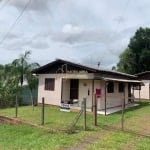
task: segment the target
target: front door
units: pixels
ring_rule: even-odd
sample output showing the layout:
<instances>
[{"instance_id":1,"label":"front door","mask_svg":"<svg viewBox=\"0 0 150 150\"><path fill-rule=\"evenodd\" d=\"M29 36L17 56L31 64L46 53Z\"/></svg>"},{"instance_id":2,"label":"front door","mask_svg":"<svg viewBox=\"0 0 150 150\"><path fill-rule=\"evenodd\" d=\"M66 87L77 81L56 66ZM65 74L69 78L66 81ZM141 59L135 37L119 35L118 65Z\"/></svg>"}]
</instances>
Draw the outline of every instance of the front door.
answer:
<instances>
[{"instance_id":1,"label":"front door","mask_svg":"<svg viewBox=\"0 0 150 150\"><path fill-rule=\"evenodd\" d=\"M79 83L79 80L77 79L71 79L70 82L70 98L71 100L76 99L78 99Z\"/></svg>"}]
</instances>

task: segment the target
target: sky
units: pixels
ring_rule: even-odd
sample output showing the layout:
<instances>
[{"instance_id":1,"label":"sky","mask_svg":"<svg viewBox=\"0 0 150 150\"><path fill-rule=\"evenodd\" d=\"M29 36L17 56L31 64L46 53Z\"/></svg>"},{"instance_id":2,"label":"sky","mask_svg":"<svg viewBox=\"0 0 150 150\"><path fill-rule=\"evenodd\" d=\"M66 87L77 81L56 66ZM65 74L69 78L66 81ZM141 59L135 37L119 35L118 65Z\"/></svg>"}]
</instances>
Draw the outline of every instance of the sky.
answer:
<instances>
[{"instance_id":1,"label":"sky","mask_svg":"<svg viewBox=\"0 0 150 150\"><path fill-rule=\"evenodd\" d=\"M37 62L41 65L44 65L58 58L67 60L96 67L99 61L101 67L110 69L118 63L120 54L127 48L131 37L133 37L136 31L140 27L150 27L150 0L0 0L0 64L5 64L10 63L26 51L31 51L30 62Z\"/></svg>"}]
</instances>

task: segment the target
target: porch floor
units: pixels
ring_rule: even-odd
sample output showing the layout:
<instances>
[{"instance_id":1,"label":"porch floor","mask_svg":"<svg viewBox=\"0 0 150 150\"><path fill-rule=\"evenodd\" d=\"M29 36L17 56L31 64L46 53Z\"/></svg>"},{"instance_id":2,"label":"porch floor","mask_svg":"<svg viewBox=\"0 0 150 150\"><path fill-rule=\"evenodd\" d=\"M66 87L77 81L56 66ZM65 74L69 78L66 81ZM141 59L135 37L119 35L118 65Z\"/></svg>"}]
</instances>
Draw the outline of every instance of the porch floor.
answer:
<instances>
[{"instance_id":1,"label":"porch floor","mask_svg":"<svg viewBox=\"0 0 150 150\"><path fill-rule=\"evenodd\" d=\"M108 115L122 110L122 106L118 106L118 107L111 108L107 108L106 111L106 115ZM130 104L126 104L125 109L128 109L139 105L140 104L132 103L128 103ZM99 114L105 115L105 110L104 109L103 110L99 110L98 109L97 114ZM81 108L77 106L73 106L72 104L71 109L73 109L80 110ZM91 109L87 108L86 111L91 112Z\"/></svg>"},{"instance_id":2,"label":"porch floor","mask_svg":"<svg viewBox=\"0 0 150 150\"><path fill-rule=\"evenodd\" d=\"M111 108L107 108L106 111L106 115L108 115L122 110L122 106L118 106L118 107ZM130 103L126 105L125 108L126 109L127 109L140 105L135 103L134 103ZM105 115L105 110L98 110L97 113L100 114Z\"/></svg>"}]
</instances>

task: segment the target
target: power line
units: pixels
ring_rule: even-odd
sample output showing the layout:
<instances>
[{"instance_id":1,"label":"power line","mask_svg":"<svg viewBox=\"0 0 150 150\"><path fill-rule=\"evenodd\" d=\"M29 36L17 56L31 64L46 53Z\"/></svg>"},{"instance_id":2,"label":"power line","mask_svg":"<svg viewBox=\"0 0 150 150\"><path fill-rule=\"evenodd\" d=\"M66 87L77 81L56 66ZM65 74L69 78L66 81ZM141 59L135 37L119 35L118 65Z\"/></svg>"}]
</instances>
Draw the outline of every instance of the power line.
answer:
<instances>
[{"instance_id":1,"label":"power line","mask_svg":"<svg viewBox=\"0 0 150 150\"><path fill-rule=\"evenodd\" d=\"M19 21L19 20L22 16L29 5L32 0L29 0L24 7L19 15L14 22L10 27L6 34L5 35L0 42L0 45L5 41L12 29L16 26Z\"/></svg>"}]
</instances>

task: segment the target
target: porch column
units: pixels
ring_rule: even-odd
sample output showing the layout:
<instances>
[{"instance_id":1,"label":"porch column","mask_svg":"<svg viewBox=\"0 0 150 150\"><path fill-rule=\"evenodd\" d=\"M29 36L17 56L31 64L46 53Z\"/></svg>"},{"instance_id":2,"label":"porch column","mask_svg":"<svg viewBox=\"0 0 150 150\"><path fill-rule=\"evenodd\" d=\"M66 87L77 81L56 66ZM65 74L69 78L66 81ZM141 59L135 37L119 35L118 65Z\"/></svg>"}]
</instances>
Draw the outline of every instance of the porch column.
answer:
<instances>
[{"instance_id":1,"label":"porch column","mask_svg":"<svg viewBox=\"0 0 150 150\"><path fill-rule=\"evenodd\" d=\"M106 96L107 84L107 82L105 80L105 117L106 115L106 111L107 107L106 105L107 97L106 99L107 94Z\"/></svg>"},{"instance_id":2,"label":"porch column","mask_svg":"<svg viewBox=\"0 0 150 150\"><path fill-rule=\"evenodd\" d=\"M132 89L133 93L132 91L133 95L133 103L134 101L134 85L133 85Z\"/></svg>"},{"instance_id":3,"label":"porch column","mask_svg":"<svg viewBox=\"0 0 150 150\"><path fill-rule=\"evenodd\" d=\"M63 79L61 79L61 102L62 102L63 90Z\"/></svg>"}]
</instances>

